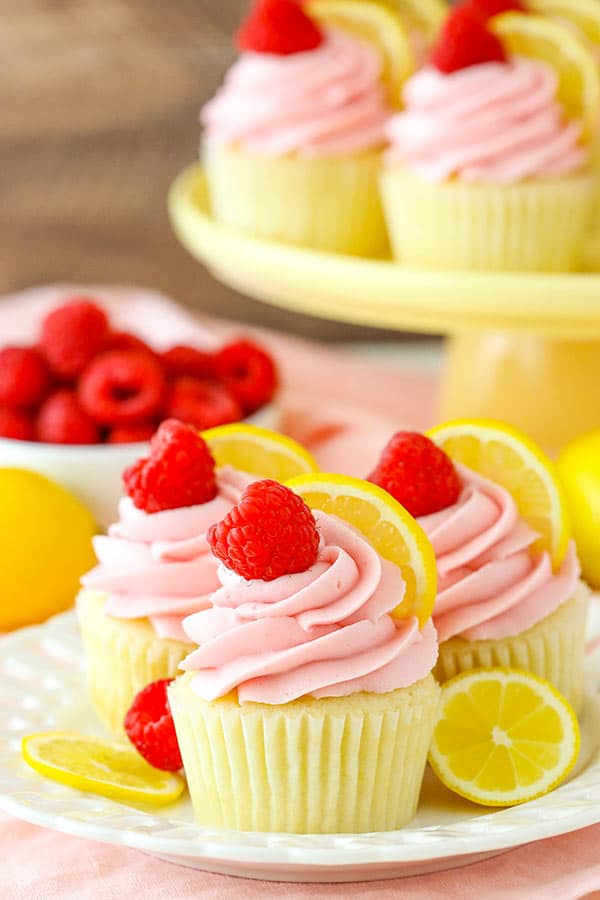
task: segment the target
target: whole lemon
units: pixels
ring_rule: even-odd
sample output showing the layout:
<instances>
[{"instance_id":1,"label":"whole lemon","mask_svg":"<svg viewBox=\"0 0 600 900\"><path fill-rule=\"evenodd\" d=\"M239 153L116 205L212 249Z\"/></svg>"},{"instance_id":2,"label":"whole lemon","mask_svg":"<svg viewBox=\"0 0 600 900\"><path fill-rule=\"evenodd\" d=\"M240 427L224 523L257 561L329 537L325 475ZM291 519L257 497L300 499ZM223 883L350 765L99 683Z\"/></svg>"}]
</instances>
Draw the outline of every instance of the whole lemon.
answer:
<instances>
[{"instance_id":1,"label":"whole lemon","mask_svg":"<svg viewBox=\"0 0 600 900\"><path fill-rule=\"evenodd\" d=\"M61 487L41 475L20 469L4 468L0 470L0 632L41 621L69 607L74 601L81 575L93 566L95 560L91 540L96 528L93 517L81 502Z\"/></svg>"},{"instance_id":2,"label":"whole lemon","mask_svg":"<svg viewBox=\"0 0 600 900\"><path fill-rule=\"evenodd\" d=\"M600 430L596 430L576 438L564 448L558 460L559 473L565 489L573 525L573 531L585 580L594 587L600 587Z\"/></svg>"}]
</instances>

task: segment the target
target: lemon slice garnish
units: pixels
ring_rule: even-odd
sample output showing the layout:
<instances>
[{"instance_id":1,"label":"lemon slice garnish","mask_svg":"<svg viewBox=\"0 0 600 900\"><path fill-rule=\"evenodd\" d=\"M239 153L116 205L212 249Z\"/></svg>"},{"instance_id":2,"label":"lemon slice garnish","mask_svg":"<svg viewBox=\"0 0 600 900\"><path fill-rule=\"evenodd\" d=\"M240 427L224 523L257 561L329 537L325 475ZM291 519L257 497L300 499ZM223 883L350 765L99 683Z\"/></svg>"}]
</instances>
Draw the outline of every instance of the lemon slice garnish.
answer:
<instances>
[{"instance_id":1,"label":"lemon slice garnish","mask_svg":"<svg viewBox=\"0 0 600 900\"><path fill-rule=\"evenodd\" d=\"M296 475L319 470L315 460L305 448L291 438L257 426L234 423L207 430L202 433L218 466L229 465L253 475L263 478L270 478L282 482Z\"/></svg>"}]
</instances>

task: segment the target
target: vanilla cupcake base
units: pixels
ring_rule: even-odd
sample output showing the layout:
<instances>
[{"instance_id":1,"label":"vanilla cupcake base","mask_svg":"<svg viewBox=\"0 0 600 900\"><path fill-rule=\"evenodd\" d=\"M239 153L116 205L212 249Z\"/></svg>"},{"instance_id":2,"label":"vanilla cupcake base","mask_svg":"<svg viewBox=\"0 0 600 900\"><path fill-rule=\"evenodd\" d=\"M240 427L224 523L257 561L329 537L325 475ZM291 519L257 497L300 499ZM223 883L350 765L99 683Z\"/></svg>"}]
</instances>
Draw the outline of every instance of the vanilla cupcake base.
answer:
<instances>
[{"instance_id":1,"label":"vanilla cupcake base","mask_svg":"<svg viewBox=\"0 0 600 900\"><path fill-rule=\"evenodd\" d=\"M548 680L568 699L577 713L581 710L583 697L585 646L585 639L589 591L586 585L581 584L575 596L530 629L516 636L497 640L481 640L469 641L459 637L452 638L440 644L438 663L433 673L442 683L455 675L475 668L500 666L524 669Z\"/></svg>"},{"instance_id":2,"label":"vanilla cupcake base","mask_svg":"<svg viewBox=\"0 0 600 900\"><path fill-rule=\"evenodd\" d=\"M84 646L87 682L91 702L100 720L112 733L118 735L124 733L123 722L126 714L137 692L154 680L174 677L180 673L179 662L193 650L193 644L159 638L147 619L130 620L116 619L105 614L106 594L86 589L81 591L77 599L77 613Z\"/></svg>"},{"instance_id":3,"label":"vanilla cupcake base","mask_svg":"<svg viewBox=\"0 0 600 900\"><path fill-rule=\"evenodd\" d=\"M394 255L407 265L440 269L531 271L572 271L579 265L593 206L595 179L590 173L504 185L468 184L457 180L440 183L427 182L405 169L391 166L382 173L381 183L384 208Z\"/></svg>"},{"instance_id":4,"label":"vanilla cupcake base","mask_svg":"<svg viewBox=\"0 0 600 900\"><path fill-rule=\"evenodd\" d=\"M203 155L212 210L215 218L223 224L257 237L327 251L353 255L376 256L384 254L389 247L379 192L380 152L370 152L335 158L303 158L296 155L269 157L252 154L237 147L225 147L206 144Z\"/></svg>"},{"instance_id":5,"label":"vanilla cupcake base","mask_svg":"<svg viewBox=\"0 0 600 900\"><path fill-rule=\"evenodd\" d=\"M169 698L197 822L205 826L240 830L299 833L354 833L397 829L408 823L416 811L428 751L437 716L440 690L432 675L407 688L383 694L358 693L342 698L302 698L283 705L239 704L236 693L212 702L203 701L191 688L194 673L185 674L170 686Z\"/></svg>"}]
</instances>

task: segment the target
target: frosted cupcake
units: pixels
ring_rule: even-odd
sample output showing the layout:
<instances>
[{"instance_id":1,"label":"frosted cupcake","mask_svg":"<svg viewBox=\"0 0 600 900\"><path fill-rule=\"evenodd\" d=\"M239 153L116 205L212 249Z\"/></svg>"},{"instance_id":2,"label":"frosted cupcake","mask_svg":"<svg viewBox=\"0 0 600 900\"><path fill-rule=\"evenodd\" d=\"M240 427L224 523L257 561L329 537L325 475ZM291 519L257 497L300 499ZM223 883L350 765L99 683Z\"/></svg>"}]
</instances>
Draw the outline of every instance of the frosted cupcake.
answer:
<instances>
[{"instance_id":1,"label":"frosted cupcake","mask_svg":"<svg viewBox=\"0 0 600 900\"><path fill-rule=\"evenodd\" d=\"M93 706L102 722L114 733L122 733L124 717L136 693L153 680L175 677L180 662L193 647L180 625L184 617L209 605L210 594L218 587L217 565L206 540L207 529L230 510L254 477L226 466L215 472L215 463L204 441L193 428L170 419L162 425L152 440L150 458L139 461L123 475L128 495L119 502L119 521L109 527L108 534L93 538L99 565L84 577L76 606L85 650L88 688Z\"/></svg>"},{"instance_id":2,"label":"frosted cupcake","mask_svg":"<svg viewBox=\"0 0 600 900\"><path fill-rule=\"evenodd\" d=\"M432 543L437 558L438 590L433 615L440 642L440 653L435 675L443 682L460 672L483 666L502 666L526 669L552 682L577 709L581 709L586 618L589 590L580 580L580 567L572 540L561 563L553 568L549 552L538 547L540 535L521 515L515 499L504 487L453 461L424 435L400 433L393 438L370 478L391 492L418 516L418 521Z\"/></svg>"},{"instance_id":3,"label":"frosted cupcake","mask_svg":"<svg viewBox=\"0 0 600 900\"><path fill-rule=\"evenodd\" d=\"M259 0L236 38L241 54L227 74L223 87L201 112L204 131L202 151L213 212L218 221L256 236L318 249L358 255L380 255L388 245L378 189L378 179L385 124L390 112L381 78L382 61L375 48L342 31L323 31L294 0Z\"/></svg>"},{"instance_id":4,"label":"frosted cupcake","mask_svg":"<svg viewBox=\"0 0 600 900\"><path fill-rule=\"evenodd\" d=\"M361 532L335 516L310 511L302 499L276 482L262 481L247 488L239 505L208 534L215 553L224 561L218 572L222 587L212 596L212 608L184 619L184 632L199 646L181 665L188 672L169 686L169 698L196 818L203 826L301 833L364 832L401 828L415 813L440 692L431 672L437 658L437 638L430 619L421 628L416 617L397 620L392 613L405 596L406 585L399 567L379 556Z\"/></svg>"},{"instance_id":5,"label":"frosted cupcake","mask_svg":"<svg viewBox=\"0 0 600 900\"><path fill-rule=\"evenodd\" d=\"M404 88L405 110L392 117L386 131L390 143L382 184L384 208L395 255L408 265L441 268L540 271L566 271L576 268L591 209L593 180L589 164L589 138L579 120L571 119L559 98L559 81L555 69L539 59L511 56L483 17L468 3L451 12L428 66L409 79ZM506 31L522 18L516 12L509 17ZM542 20L543 26L561 30L559 25Z\"/></svg>"}]
</instances>

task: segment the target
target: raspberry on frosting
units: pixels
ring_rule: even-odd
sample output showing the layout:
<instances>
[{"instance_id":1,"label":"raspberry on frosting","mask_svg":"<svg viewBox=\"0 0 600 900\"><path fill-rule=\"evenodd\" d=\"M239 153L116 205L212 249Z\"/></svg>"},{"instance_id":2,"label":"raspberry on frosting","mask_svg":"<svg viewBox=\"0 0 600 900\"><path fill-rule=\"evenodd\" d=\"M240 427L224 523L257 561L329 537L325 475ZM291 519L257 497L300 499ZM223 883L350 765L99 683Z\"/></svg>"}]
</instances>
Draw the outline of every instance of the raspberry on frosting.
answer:
<instances>
[{"instance_id":1,"label":"raspberry on frosting","mask_svg":"<svg viewBox=\"0 0 600 900\"><path fill-rule=\"evenodd\" d=\"M518 0L468 0L467 5L485 18L490 18L503 13L512 11L519 12L526 12L527 10L524 4Z\"/></svg>"},{"instance_id":2,"label":"raspberry on frosting","mask_svg":"<svg viewBox=\"0 0 600 900\"><path fill-rule=\"evenodd\" d=\"M499 38L489 30L486 19L487 15L482 14L474 5L468 3L456 7L447 18L431 56L431 62L438 70L446 74L485 63L507 61L507 55Z\"/></svg>"},{"instance_id":3,"label":"raspberry on frosting","mask_svg":"<svg viewBox=\"0 0 600 900\"><path fill-rule=\"evenodd\" d=\"M323 41L323 34L317 25L304 11L298 0L256 0L249 16L242 25L236 36L236 45L239 50L249 52L284 56L312 50L320 46Z\"/></svg>"}]
</instances>

